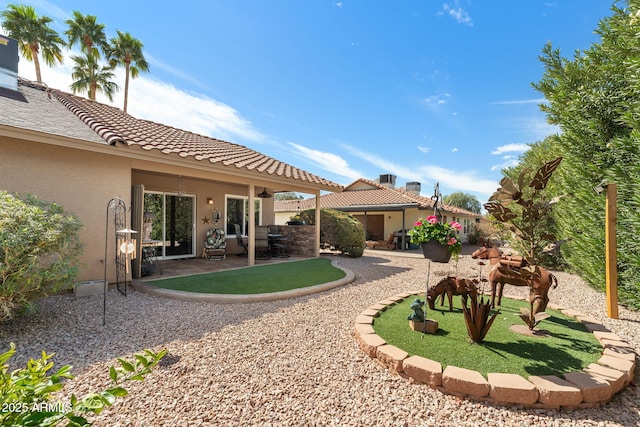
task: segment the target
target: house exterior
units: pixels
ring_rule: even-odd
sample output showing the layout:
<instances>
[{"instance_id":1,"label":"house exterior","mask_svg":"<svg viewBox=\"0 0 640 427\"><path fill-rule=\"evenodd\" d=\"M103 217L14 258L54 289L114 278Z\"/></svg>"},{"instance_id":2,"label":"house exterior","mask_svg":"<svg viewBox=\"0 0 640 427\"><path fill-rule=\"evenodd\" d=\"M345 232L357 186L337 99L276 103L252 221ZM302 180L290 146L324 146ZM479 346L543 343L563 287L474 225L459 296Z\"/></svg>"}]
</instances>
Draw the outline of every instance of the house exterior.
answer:
<instances>
[{"instance_id":1,"label":"house exterior","mask_svg":"<svg viewBox=\"0 0 640 427\"><path fill-rule=\"evenodd\" d=\"M405 234L419 218L425 218L434 213L434 200L420 195L420 183L410 183L404 188L395 188L395 175L381 175L378 182L361 178L346 186L342 192L320 195L320 207L334 209L347 212L359 220L365 228L367 240L386 240L393 234L398 248L406 249L408 245L408 239ZM474 224L480 222L481 215L453 206L443 204L442 209L443 220L449 222L455 220L464 227L460 232L460 241L466 242ZM274 206L276 223L284 224L293 216L301 211L315 207L314 199L298 200L276 201Z\"/></svg>"},{"instance_id":2,"label":"house exterior","mask_svg":"<svg viewBox=\"0 0 640 427\"><path fill-rule=\"evenodd\" d=\"M256 225L274 223L273 197L261 199L260 194L271 196L278 191L292 191L319 196L321 191L341 191L340 185L240 145L204 136L150 121L138 119L116 108L17 78L17 73L10 85L0 86L0 190L22 194L32 193L43 200L54 201L79 217L83 225L81 237L84 247L78 280L100 280L108 270L108 281L114 281L115 228L108 203L116 197L123 199L127 207L127 226L135 230L137 259L133 264L133 277L139 277L143 244L151 245L155 256L161 258L185 258L201 256L207 231L214 227L223 228L227 234L227 253L238 252L233 225L239 223L243 233L252 236ZM255 261L255 242L249 238L248 266ZM316 256L319 251L319 230L315 231Z\"/></svg>"}]
</instances>

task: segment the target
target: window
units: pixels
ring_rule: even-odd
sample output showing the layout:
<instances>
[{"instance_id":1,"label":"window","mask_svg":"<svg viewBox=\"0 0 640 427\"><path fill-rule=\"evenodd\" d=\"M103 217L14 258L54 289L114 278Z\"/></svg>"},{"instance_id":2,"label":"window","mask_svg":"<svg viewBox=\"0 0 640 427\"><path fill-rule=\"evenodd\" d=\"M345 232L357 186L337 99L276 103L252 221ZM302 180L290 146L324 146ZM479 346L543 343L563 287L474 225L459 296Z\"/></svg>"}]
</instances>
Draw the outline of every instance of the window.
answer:
<instances>
[{"instance_id":1,"label":"window","mask_svg":"<svg viewBox=\"0 0 640 427\"><path fill-rule=\"evenodd\" d=\"M471 221L469 218L465 218L463 221L463 233L467 234L468 233L470 232L471 226Z\"/></svg>"},{"instance_id":2,"label":"window","mask_svg":"<svg viewBox=\"0 0 640 427\"><path fill-rule=\"evenodd\" d=\"M234 224L239 224L243 234L247 234L248 230L249 201L247 196L226 195L226 207L225 214L226 234L229 235L235 235ZM254 225L261 225L262 221L261 216L261 209L262 199L255 199L254 202L255 218Z\"/></svg>"}]
</instances>

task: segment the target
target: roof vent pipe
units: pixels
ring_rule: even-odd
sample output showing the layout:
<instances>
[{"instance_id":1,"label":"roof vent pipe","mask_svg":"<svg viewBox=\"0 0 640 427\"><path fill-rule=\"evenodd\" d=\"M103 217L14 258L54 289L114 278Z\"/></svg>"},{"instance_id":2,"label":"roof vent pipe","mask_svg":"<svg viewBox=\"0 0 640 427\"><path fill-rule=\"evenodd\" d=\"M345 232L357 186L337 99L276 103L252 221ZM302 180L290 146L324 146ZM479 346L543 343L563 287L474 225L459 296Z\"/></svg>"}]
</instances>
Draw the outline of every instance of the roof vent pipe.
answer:
<instances>
[{"instance_id":1,"label":"roof vent pipe","mask_svg":"<svg viewBox=\"0 0 640 427\"><path fill-rule=\"evenodd\" d=\"M419 182L407 182L405 187L406 191L416 195L419 195L421 191L421 183Z\"/></svg>"},{"instance_id":2,"label":"roof vent pipe","mask_svg":"<svg viewBox=\"0 0 640 427\"><path fill-rule=\"evenodd\" d=\"M392 174L383 174L379 176L379 181L380 185L381 185L388 188L395 188L396 176Z\"/></svg>"}]
</instances>

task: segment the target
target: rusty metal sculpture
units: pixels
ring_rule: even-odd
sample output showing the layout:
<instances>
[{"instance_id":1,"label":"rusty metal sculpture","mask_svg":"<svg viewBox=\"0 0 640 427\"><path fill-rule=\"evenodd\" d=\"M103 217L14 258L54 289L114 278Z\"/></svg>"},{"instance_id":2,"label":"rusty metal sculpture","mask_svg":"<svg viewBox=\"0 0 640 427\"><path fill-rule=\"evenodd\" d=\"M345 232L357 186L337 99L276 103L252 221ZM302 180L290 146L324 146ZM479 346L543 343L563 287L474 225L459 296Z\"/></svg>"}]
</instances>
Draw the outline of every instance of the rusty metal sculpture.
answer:
<instances>
[{"instance_id":1,"label":"rusty metal sculpture","mask_svg":"<svg viewBox=\"0 0 640 427\"><path fill-rule=\"evenodd\" d=\"M529 280L523 277L520 271L522 267L526 267L526 260L522 259L524 266L516 265L520 262L515 257L505 256L497 249L492 247L483 247L471 253L472 258L477 259L489 259L489 263L490 267L488 275L488 279L491 291L491 307L495 307L495 303L496 293L498 298L497 305L501 306L501 301L504 285L509 284L515 286L530 286L530 301L534 301L532 309L534 315L544 311L549 301L548 294L550 287L557 287L557 278L551 273L543 267L536 266L537 273L533 275L533 283ZM513 261L514 257L517 261Z\"/></svg>"},{"instance_id":2,"label":"rusty metal sculpture","mask_svg":"<svg viewBox=\"0 0 640 427\"><path fill-rule=\"evenodd\" d=\"M522 317L532 330L537 323L535 315L545 310L548 302L547 292L553 283L557 284L557 279L545 269L538 265L546 245L556 240L555 236L542 231L548 218L551 207L557 203L563 196L557 197L549 201L542 200L543 192L547 185L549 179L560 163L563 158L559 157L543 165L536 173L529 184L525 187L526 170L522 171L516 184L509 178L503 178L500 182L500 186L483 207L498 221L507 225L518 241L522 250L527 265L522 267L506 266L497 265L492 288L492 295L498 283L507 283L530 287L530 294L529 299L530 307L528 318ZM499 295L503 292L500 288ZM497 303L500 304L500 296Z\"/></svg>"},{"instance_id":3,"label":"rusty metal sculpture","mask_svg":"<svg viewBox=\"0 0 640 427\"><path fill-rule=\"evenodd\" d=\"M476 301L478 292L477 287L478 281L464 278L459 278L448 276L429 289L427 293L427 302L431 310L435 310L435 303L438 297L441 296L441 306L444 306L445 295L447 295L449 302L449 311L453 311L453 295L460 295L465 305L469 296L474 303Z\"/></svg>"}]
</instances>

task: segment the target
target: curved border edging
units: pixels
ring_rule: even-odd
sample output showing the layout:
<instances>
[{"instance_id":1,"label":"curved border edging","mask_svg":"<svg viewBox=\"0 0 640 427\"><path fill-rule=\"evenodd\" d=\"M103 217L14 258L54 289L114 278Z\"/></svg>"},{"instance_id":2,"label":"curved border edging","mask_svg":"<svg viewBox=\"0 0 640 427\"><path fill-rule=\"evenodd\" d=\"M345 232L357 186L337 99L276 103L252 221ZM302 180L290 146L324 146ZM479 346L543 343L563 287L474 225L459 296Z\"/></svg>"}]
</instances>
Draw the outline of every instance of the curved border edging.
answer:
<instances>
[{"instance_id":1,"label":"curved border edging","mask_svg":"<svg viewBox=\"0 0 640 427\"><path fill-rule=\"evenodd\" d=\"M413 382L425 384L444 393L467 399L487 402L502 406L514 406L558 410L569 410L601 407L632 382L635 366L635 351L631 346L596 320L576 311L548 304L550 308L558 310L570 317L574 317L584 325L587 330L592 332L603 348L603 355L597 362L589 365L583 371L566 373L564 379L554 376L531 376L527 379L515 374L489 373L486 380L478 371L449 366L443 371L441 363L419 356L409 356L407 352L395 346L387 344L385 340L376 334L372 326L381 312L411 296L420 295L422 291L412 292L398 294L371 306L362 312L355 320L354 335L362 351L384 367Z\"/></svg>"},{"instance_id":2,"label":"curved border edging","mask_svg":"<svg viewBox=\"0 0 640 427\"><path fill-rule=\"evenodd\" d=\"M328 290L348 284L355 280L355 274L351 271L339 265L337 260L332 260L331 265L341 270L346 274L344 278L322 284L280 292L253 294L216 294L189 292L161 288L138 281L133 282L132 285L138 291L156 296L194 302L235 303L260 302L286 299L298 297L320 292Z\"/></svg>"}]
</instances>

